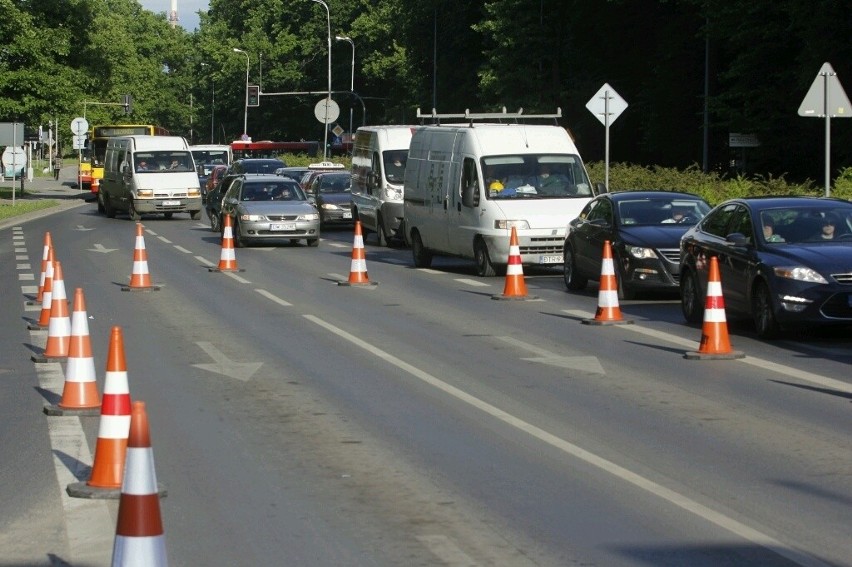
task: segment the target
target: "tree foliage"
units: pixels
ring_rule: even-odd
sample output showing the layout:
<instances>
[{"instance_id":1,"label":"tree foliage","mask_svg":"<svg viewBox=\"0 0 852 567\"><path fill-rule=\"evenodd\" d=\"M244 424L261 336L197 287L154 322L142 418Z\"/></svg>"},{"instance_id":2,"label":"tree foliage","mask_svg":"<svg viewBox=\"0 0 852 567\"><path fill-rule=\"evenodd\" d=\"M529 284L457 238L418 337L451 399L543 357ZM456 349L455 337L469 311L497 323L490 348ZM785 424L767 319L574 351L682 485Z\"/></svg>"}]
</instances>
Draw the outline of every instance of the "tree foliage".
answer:
<instances>
[{"instance_id":1,"label":"tree foliage","mask_svg":"<svg viewBox=\"0 0 852 567\"><path fill-rule=\"evenodd\" d=\"M338 124L348 129L349 108L353 108L354 123L414 123L416 108L449 113L523 108L525 113L552 112L561 107L564 125L573 133L585 157L592 162L604 158L605 130L584 105L607 82L628 102L628 108L610 127L610 160L673 167L701 166L706 148L709 169L727 175L733 162L741 171L789 176L801 180L821 178L824 159L823 120L800 118L796 111L824 61L830 62L847 88L852 90L852 22L844 3L788 0L772 3L741 0L483 0L468 2L441 0L266 0L212 0L195 33L169 27L165 14L148 13L134 0L1 0L0 120L17 120L33 126L57 119L65 136L71 119L85 111L91 123L126 120L118 103L125 92L134 96L133 122L154 122L197 141L207 141L211 124L213 141L226 142L242 134L247 63L250 83L262 86L261 106L248 111L248 132L256 139L323 139L323 128L312 111L328 90L329 38L333 99L342 107ZM852 166L852 121L832 120L832 171ZM728 147L728 134L735 132L756 135L762 145L744 150Z\"/></svg>"}]
</instances>

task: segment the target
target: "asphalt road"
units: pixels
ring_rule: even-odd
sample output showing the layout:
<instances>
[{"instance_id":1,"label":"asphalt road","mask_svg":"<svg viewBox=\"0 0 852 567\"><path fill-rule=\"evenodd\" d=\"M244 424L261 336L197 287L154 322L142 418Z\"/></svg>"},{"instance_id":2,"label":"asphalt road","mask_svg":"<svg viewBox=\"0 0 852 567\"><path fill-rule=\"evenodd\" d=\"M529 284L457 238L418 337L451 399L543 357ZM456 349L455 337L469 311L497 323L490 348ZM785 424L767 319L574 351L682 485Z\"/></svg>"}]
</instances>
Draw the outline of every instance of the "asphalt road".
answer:
<instances>
[{"instance_id":1,"label":"asphalt road","mask_svg":"<svg viewBox=\"0 0 852 567\"><path fill-rule=\"evenodd\" d=\"M769 343L757 341L748 325L731 322L731 341L747 358L733 361L691 361L682 355L697 348L700 328L683 325L676 298L663 296L621 303L633 325L599 327L580 324L595 311L597 290L566 294L558 271L528 271L524 278L535 301L494 301L505 281L476 278L469 262L440 258L430 270L413 270L409 250L366 245L370 287L338 286L349 274L352 245L350 230L328 232L317 250L303 246L237 249L240 274L209 273L222 251L218 236L187 217L143 220L151 277L162 289L154 292L121 292L131 271L135 226L127 218L106 219L87 204L0 230L2 348L0 408L3 414L0 519L0 565L107 565L114 535L116 503L66 498L64 485L88 474L99 418L48 418L40 410L62 392L62 364L32 364L46 333L27 331L26 322L39 314L25 304L38 273L44 232L50 230L71 297L76 286L84 288L100 385L110 327L120 325L124 332L131 398L147 402L158 480L169 489L161 504L171 565L850 565L852 504L851 336L820 333Z\"/></svg>"}]
</instances>

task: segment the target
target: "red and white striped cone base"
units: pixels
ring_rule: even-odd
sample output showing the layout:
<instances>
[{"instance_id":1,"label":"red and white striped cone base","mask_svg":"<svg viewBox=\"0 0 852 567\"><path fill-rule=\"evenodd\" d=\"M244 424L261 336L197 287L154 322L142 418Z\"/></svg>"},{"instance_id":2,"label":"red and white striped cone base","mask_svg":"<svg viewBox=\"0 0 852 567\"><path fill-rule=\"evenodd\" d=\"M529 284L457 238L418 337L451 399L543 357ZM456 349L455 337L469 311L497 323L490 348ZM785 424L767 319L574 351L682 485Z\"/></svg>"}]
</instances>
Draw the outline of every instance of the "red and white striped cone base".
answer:
<instances>
[{"instance_id":1,"label":"red and white striped cone base","mask_svg":"<svg viewBox=\"0 0 852 567\"><path fill-rule=\"evenodd\" d=\"M355 221L355 227L352 253L350 267L350 274L348 280L338 282L338 286L374 286L378 283L369 281L366 265L366 261L362 231L360 221Z\"/></svg>"},{"instance_id":2,"label":"red and white striped cone base","mask_svg":"<svg viewBox=\"0 0 852 567\"><path fill-rule=\"evenodd\" d=\"M67 358L69 350L71 331L71 323L68 308L68 302L61 263L55 260L52 284L50 317L47 340L43 356L48 359Z\"/></svg>"},{"instance_id":3,"label":"red and white striped cone base","mask_svg":"<svg viewBox=\"0 0 852 567\"><path fill-rule=\"evenodd\" d=\"M500 300L522 300L537 299L537 296L529 296L527 290L525 283L520 252L519 243L516 227L512 226L510 236L510 246L503 293L498 295L493 295L491 299Z\"/></svg>"},{"instance_id":4,"label":"red and white striped cone base","mask_svg":"<svg viewBox=\"0 0 852 567\"><path fill-rule=\"evenodd\" d=\"M133 566L158 567L167 565L164 530L159 503L160 497L156 474L147 415L144 402L137 401L133 404L124 475L122 484L112 559L112 567L128 567Z\"/></svg>"},{"instance_id":5,"label":"red and white striped cone base","mask_svg":"<svg viewBox=\"0 0 852 567\"><path fill-rule=\"evenodd\" d=\"M132 271L129 284L122 287L122 291L156 291L160 289L159 286L153 286L148 267L148 261L143 232L143 224L137 223Z\"/></svg>"},{"instance_id":6,"label":"red and white striped cone base","mask_svg":"<svg viewBox=\"0 0 852 567\"><path fill-rule=\"evenodd\" d=\"M684 357L693 360L741 359L745 357L744 352L732 350L728 333L718 258L713 255L710 260L702 333L699 350L685 353Z\"/></svg>"},{"instance_id":7,"label":"red and white striped cone base","mask_svg":"<svg viewBox=\"0 0 852 567\"><path fill-rule=\"evenodd\" d=\"M605 241L603 247L601 274L599 284L598 307L594 318L582 320L582 324L599 325L632 324L634 320L624 319L619 307L616 275L615 273L610 241Z\"/></svg>"},{"instance_id":8,"label":"red and white striped cone base","mask_svg":"<svg viewBox=\"0 0 852 567\"><path fill-rule=\"evenodd\" d=\"M238 268L236 259L232 223L230 215L225 215L223 231L222 244L219 263L216 268L209 268L209 272L242 272L243 270Z\"/></svg>"},{"instance_id":9,"label":"red and white striped cone base","mask_svg":"<svg viewBox=\"0 0 852 567\"><path fill-rule=\"evenodd\" d=\"M48 328L50 319L50 313L52 302L52 282L54 269L53 250L49 250L49 259L45 272L45 278L42 293L41 309L39 319L27 327L31 330L43 330Z\"/></svg>"},{"instance_id":10,"label":"red and white striped cone base","mask_svg":"<svg viewBox=\"0 0 852 567\"><path fill-rule=\"evenodd\" d=\"M41 304L43 298L43 294L46 272L48 264L50 258L49 254L52 247L52 238L49 231L45 232L41 268L38 291L35 300L27 302L30 305L36 305Z\"/></svg>"}]
</instances>

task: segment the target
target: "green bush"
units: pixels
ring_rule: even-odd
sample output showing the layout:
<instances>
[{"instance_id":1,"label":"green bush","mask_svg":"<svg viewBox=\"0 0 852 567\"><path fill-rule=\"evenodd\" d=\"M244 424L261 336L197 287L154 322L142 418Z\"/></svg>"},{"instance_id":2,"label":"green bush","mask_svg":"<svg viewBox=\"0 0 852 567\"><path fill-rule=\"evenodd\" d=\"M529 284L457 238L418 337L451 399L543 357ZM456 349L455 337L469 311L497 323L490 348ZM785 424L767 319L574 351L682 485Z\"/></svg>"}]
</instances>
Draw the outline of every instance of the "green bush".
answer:
<instances>
[{"instance_id":1,"label":"green bush","mask_svg":"<svg viewBox=\"0 0 852 567\"><path fill-rule=\"evenodd\" d=\"M651 189L683 191L699 195L713 206L727 199L743 197L770 195L799 195L824 196L824 187L817 185L811 180L798 184L788 182L784 177L740 176L729 178L715 172L703 173L696 164L684 170L657 166L643 166L621 163L611 163L609 169L609 191L617 191ZM848 199L852 198L852 168L845 168L839 172L831 192L833 197ZM601 162L591 162L586 164L592 183L603 183L606 177L605 164Z\"/></svg>"}]
</instances>

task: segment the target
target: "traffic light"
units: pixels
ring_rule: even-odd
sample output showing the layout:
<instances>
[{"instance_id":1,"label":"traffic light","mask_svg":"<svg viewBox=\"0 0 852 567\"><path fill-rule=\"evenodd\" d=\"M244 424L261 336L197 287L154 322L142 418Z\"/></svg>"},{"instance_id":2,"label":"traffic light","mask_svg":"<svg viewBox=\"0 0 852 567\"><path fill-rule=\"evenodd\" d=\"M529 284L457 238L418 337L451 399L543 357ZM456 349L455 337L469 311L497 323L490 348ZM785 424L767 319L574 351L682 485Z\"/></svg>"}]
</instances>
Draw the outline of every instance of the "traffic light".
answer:
<instances>
[{"instance_id":1,"label":"traffic light","mask_svg":"<svg viewBox=\"0 0 852 567\"><path fill-rule=\"evenodd\" d=\"M122 102L125 111L125 115L130 115L132 112L132 106L133 100L131 95L127 94L122 96L123 100Z\"/></svg>"},{"instance_id":2,"label":"traffic light","mask_svg":"<svg viewBox=\"0 0 852 567\"><path fill-rule=\"evenodd\" d=\"M255 85L247 85L247 107L259 107L259 97L260 95L259 86Z\"/></svg>"}]
</instances>

